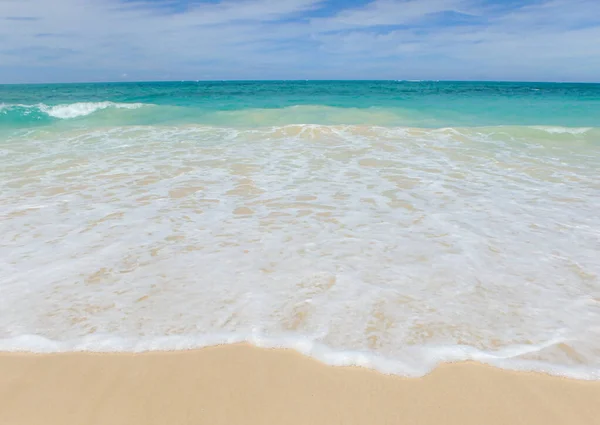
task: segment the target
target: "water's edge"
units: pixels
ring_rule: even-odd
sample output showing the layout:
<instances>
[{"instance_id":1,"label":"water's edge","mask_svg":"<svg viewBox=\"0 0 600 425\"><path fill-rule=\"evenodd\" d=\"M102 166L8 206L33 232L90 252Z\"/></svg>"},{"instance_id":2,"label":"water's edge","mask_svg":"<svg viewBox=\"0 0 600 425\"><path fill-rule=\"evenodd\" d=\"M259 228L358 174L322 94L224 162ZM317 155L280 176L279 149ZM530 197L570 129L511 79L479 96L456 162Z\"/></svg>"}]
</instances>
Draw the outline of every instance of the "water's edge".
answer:
<instances>
[{"instance_id":1,"label":"water's edge","mask_svg":"<svg viewBox=\"0 0 600 425\"><path fill-rule=\"evenodd\" d=\"M271 338L257 333L249 335L206 335L199 337L170 336L153 339L132 341L113 337L104 339L100 336L87 337L79 341L60 342L47 339L39 336L29 335L8 339L0 339L0 352L15 354L21 353L44 354L79 353L104 354L190 351L205 348L246 343L257 348L280 349L289 349L330 366L355 366L370 369L384 374L415 378L427 375L443 364L469 361L492 366L509 371L542 373L554 376L587 381L600 381L600 368L581 366L563 366L537 361L519 360L511 357L521 354L534 352L537 348L524 346L508 348L494 352L481 351L469 346L450 346L416 347L410 352L413 362L408 356L405 360L392 359L372 353L359 351L338 351L300 336L289 335L288 337ZM562 343L558 340L544 346Z\"/></svg>"}]
</instances>

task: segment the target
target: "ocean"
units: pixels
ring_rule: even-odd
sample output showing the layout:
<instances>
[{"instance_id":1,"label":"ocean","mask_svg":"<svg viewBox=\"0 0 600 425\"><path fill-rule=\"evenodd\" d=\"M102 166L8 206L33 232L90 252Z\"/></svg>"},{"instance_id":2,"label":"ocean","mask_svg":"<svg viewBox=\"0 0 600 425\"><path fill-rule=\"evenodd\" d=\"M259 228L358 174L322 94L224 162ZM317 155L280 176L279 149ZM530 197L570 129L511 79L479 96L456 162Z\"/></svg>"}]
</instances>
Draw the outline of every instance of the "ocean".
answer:
<instances>
[{"instance_id":1,"label":"ocean","mask_svg":"<svg viewBox=\"0 0 600 425\"><path fill-rule=\"evenodd\" d=\"M514 83L406 81L278 81L269 82L179 82L0 86L0 350L45 352L178 350L246 341L258 346L291 348L332 365L357 365L404 376L422 376L443 362L472 360L508 369L538 371L581 379L600 379L600 84Z\"/></svg>"}]
</instances>

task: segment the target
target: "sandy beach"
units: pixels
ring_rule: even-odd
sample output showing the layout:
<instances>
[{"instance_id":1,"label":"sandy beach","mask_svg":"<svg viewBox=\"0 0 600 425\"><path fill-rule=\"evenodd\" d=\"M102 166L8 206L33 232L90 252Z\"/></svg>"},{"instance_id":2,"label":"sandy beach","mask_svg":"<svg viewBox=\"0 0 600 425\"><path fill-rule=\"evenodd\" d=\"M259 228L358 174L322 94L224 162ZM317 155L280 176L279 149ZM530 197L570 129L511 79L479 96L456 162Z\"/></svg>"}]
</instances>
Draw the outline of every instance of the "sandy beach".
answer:
<instances>
[{"instance_id":1,"label":"sandy beach","mask_svg":"<svg viewBox=\"0 0 600 425\"><path fill-rule=\"evenodd\" d=\"M74 353L45 355L0 353L0 425L76 425L228 424L328 425L341 424L480 424L575 425L596 424L600 415L600 383L572 380L539 374L510 372L472 363L443 365L423 378L410 379L384 375L362 368L330 367L292 351L259 349L244 344L176 352L155 352L140 354L108 354Z\"/></svg>"}]
</instances>

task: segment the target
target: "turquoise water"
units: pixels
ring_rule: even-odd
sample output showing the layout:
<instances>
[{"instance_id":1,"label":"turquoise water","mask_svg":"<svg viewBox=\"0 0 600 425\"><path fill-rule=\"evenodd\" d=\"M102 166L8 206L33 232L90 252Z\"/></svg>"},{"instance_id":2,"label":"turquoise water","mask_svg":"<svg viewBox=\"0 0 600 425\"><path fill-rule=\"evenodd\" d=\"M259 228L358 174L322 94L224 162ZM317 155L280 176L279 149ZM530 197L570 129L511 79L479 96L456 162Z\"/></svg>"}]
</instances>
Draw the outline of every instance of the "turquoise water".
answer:
<instances>
[{"instance_id":1,"label":"turquoise water","mask_svg":"<svg viewBox=\"0 0 600 425\"><path fill-rule=\"evenodd\" d=\"M600 84L451 82L359 81L283 82L189 82L36 85L0 86L0 128L40 126L58 124L71 126L206 124L210 125L261 126L295 124L362 124L435 128L510 125L536 125L580 127L596 126L600 120ZM135 109L115 108L118 104L141 104Z\"/></svg>"},{"instance_id":2,"label":"turquoise water","mask_svg":"<svg viewBox=\"0 0 600 425\"><path fill-rule=\"evenodd\" d=\"M600 84L412 82L349 82L209 82L0 86L0 350L55 351L119 351L174 350L245 341L261 346L292 348L333 365L358 365L405 376L425 375L441 362L473 360L511 369L540 371L582 379L600 379Z\"/></svg>"}]
</instances>

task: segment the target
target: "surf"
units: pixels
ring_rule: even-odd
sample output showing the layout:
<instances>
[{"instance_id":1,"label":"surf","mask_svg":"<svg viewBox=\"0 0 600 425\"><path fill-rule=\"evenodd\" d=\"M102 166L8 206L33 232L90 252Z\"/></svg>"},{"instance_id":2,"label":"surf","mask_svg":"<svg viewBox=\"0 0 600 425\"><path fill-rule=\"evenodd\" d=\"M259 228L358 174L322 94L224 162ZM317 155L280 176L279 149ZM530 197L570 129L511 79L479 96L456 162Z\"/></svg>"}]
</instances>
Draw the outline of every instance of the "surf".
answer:
<instances>
[{"instance_id":1,"label":"surf","mask_svg":"<svg viewBox=\"0 0 600 425\"><path fill-rule=\"evenodd\" d=\"M4 296L0 299L0 349L12 351L126 351L173 350L244 341L260 346L292 348L330 364L367 366L384 372L408 376L425 375L440 362L474 360L509 369L536 370L583 379L598 379L600 368L597 239L594 227L600 190L596 177L600 155L597 129L551 129L522 126L428 128L313 124L249 127L184 124L29 130L3 138L1 150L0 232L6 237L0 255L7 260L0 276Z\"/></svg>"}]
</instances>

